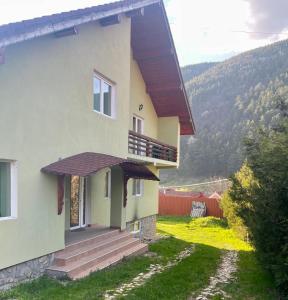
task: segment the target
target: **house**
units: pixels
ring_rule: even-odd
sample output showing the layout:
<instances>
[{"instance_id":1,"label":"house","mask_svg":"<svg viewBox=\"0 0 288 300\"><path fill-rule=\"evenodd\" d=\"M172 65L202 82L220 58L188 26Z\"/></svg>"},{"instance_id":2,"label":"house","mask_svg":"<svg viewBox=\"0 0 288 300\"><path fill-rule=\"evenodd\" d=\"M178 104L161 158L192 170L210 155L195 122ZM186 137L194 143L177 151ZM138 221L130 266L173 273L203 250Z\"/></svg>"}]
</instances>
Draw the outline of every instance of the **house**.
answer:
<instances>
[{"instance_id":1,"label":"house","mask_svg":"<svg viewBox=\"0 0 288 300\"><path fill-rule=\"evenodd\" d=\"M179 163L179 136L194 134L194 126L164 6L161 0L126 0L104 5L42 17L17 23L0 26L0 135L1 139L0 160L0 286L5 287L20 281L39 276L45 271L54 276L68 275L74 280L118 261L125 256L144 252L148 246L139 240L153 239L158 208L158 182L159 170L166 168L176 168Z\"/></svg>"}]
</instances>

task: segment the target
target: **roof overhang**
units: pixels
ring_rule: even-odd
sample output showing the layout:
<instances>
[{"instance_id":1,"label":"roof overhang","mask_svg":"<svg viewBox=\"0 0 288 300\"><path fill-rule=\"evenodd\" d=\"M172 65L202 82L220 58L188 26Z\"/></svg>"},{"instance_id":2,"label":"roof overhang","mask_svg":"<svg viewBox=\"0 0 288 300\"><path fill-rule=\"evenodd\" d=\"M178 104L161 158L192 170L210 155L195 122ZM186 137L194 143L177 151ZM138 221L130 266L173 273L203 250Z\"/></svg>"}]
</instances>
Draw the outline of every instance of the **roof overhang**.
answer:
<instances>
[{"instance_id":1,"label":"roof overhang","mask_svg":"<svg viewBox=\"0 0 288 300\"><path fill-rule=\"evenodd\" d=\"M147 91L151 98L156 112L159 117L165 117L178 116L180 123L180 131L181 135L190 135L195 133L195 126L193 120L190 106L186 92L177 55L170 28L164 5L162 0L125 0L103 5L47 16L25 21L0 26L0 61L5 60L2 54L7 46L32 39L49 34L55 34L64 32L72 28L72 33L77 31L72 27L95 21L107 20L101 23L109 25L113 16L124 14L131 17L132 29L132 36L131 40L134 57L138 64L147 87ZM132 13L140 9L142 13ZM142 12L144 7L144 17Z\"/></svg>"},{"instance_id":2,"label":"roof overhang","mask_svg":"<svg viewBox=\"0 0 288 300\"><path fill-rule=\"evenodd\" d=\"M132 178L150 180L156 181L160 181L158 177L153 174L145 165L130 161L130 160L120 158L104 154L88 152L83 153L79 154L66 158L62 159L46 166L41 169L42 172L52 174L59 176L66 176L64 175L87 177L93 175L102 170L106 168L111 168L117 166L121 167L126 178Z\"/></svg>"}]
</instances>

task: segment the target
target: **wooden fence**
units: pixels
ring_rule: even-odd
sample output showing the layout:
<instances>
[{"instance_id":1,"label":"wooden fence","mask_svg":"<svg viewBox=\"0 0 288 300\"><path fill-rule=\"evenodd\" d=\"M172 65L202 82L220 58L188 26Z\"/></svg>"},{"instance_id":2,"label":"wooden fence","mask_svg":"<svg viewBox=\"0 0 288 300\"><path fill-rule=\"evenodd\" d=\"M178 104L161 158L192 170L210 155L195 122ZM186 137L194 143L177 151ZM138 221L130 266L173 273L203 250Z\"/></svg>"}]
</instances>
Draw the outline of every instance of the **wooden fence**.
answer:
<instances>
[{"instance_id":1,"label":"wooden fence","mask_svg":"<svg viewBox=\"0 0 288 300\"><path fill-rule=\"evenodd\" d=\"M223 218L223 213L220 207L220 200L215 198L209 198L201 194L197 196L195 195L182 195L178 193L174 195L169 193L165 194L159 191L159 216L169 216L167 215L175 216L186 216L190 215L192 207L192 202L194 201L201 202L205 202L207 209L207 216L212 216L220 218Z\"/></svg>"}]
</instances>

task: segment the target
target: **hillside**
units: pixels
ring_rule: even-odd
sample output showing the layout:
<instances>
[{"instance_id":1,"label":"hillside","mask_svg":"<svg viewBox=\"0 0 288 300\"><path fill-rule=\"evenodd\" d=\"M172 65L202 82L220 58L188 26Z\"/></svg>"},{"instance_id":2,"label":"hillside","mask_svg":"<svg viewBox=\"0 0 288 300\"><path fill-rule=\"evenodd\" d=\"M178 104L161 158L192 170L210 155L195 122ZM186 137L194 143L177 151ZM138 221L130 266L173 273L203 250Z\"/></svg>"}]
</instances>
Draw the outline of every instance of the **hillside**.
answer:
<instances>
[{"instance_id":1,"label":"hillside","mask_svg":"<svg viewBox=\"0 0 288 300\"><path fill-rule=\"evenodd\" d=\"M182 73L184 81L187 82L194 78L195 77L200 76L200 75L214 66L218 64L217 62L210 62L208 63L202 63L191 65L186 66L182 68Z\"/></svg>"},{"instance_id":2,"label":"hillside","mask_svg":"<svg viewBox=\"0 0 288 300\"><path fill-rule=\"evenodd\" d=\"M243 146L243 138L248 135L251 130L262 124L269 125L276 118L278 113L275 107L276 98L280 96L284 99L288 99L288 42L287 40L238 55L224 62L213 65L198 76L194 76L195 73L186 70L192 70L193 66L185 67L183 71L186 82L187 93L191 104L196 125L196 136L192 138L183 137L181 141L181 165L179 170L163 173L162 178L167 182L189 182L214 177L226 177L238 170L244 159L242 154Z\"/></svg>"}]
</instances>

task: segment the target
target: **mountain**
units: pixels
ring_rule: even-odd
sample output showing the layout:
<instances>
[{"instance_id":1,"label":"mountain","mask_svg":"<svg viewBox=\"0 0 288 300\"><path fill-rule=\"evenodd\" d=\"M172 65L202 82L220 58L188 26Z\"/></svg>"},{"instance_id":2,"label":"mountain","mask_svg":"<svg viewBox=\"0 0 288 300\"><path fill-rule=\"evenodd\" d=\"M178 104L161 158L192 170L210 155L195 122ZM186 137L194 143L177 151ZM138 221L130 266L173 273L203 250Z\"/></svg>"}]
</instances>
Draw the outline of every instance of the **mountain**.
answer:
<instances>
[{"instance_id":1,"label":"mountain","mask_svg":"<svg viewBox=\"0 0 288 300\"><path fill-rule=\"evenodd\" d=\"M182 68L182 73L184 81L187 82L194 78L195 77L200 76L200 75L214 66L218 64L217 62L208 62L206 63L202 63L191 65L186 66Z\"/></svg>"},{"instance_id":2,"label":"mountain","mask_svg":"<svg viewBox=\"0 0 288 300\"><path fill-rule=\"evenodd\" d=\"M278 97L288 100L288 39L271 45L240 54L226 61L212 65L190 66L183 68L183 74L189 99L191 105L196 126L196 135L192 137L181 137L181 165L179 170L161 173L165 183L190 182L215 177L227 177L239 169L244 159L243 154L243 139L259 125L271 125L279 113L275 106Z\"/></svg>"}]
</instances>

